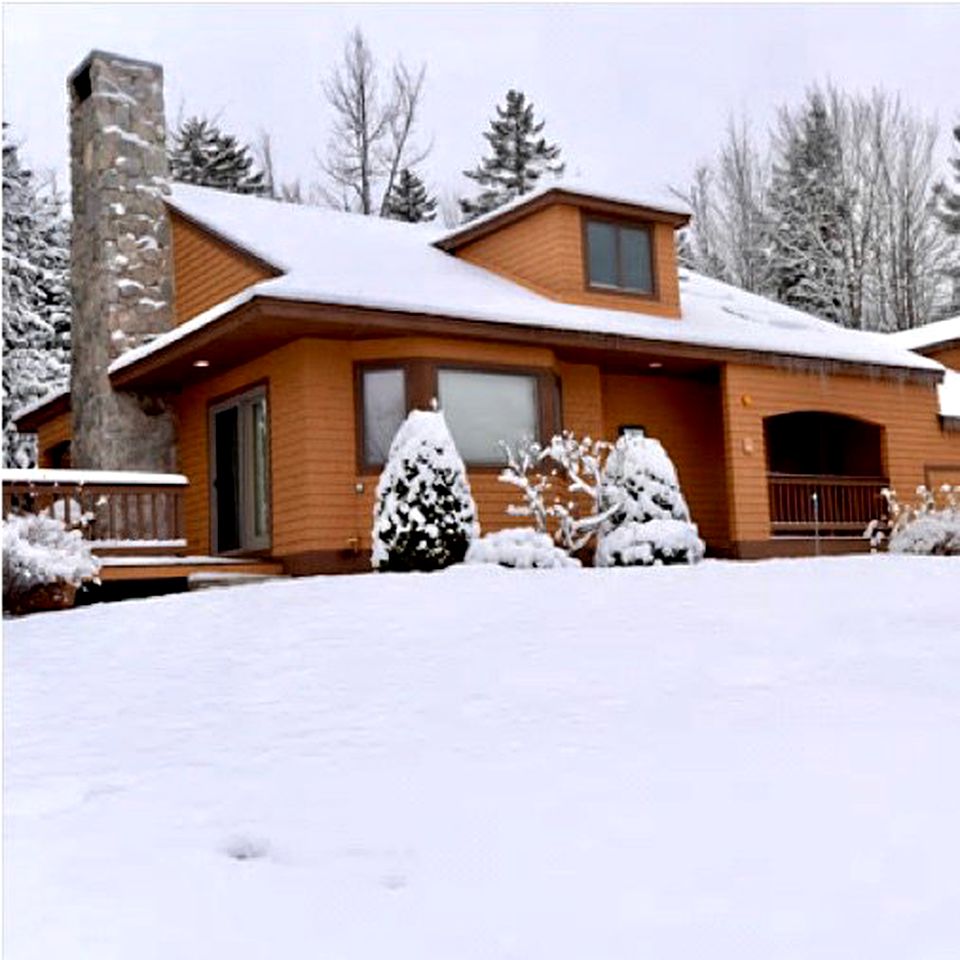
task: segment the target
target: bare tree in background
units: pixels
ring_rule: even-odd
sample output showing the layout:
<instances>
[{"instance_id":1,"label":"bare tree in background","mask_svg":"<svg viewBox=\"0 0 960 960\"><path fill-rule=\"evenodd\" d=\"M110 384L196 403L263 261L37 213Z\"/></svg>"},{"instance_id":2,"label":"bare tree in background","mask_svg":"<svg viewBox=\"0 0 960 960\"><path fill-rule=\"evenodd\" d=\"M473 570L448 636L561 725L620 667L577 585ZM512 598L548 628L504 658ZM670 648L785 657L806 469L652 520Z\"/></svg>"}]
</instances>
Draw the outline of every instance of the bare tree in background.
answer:
<instances>
[{"instance_id":1,"label":"bare tree in background","mask_svg":"<svg viewBox=\"0 0 960 960\"><path fill-rule=\"evenodd\" d=\"M384 215L383 203L402 167L416 167L428 154L431 147L417 148L414 136L419 115L426 65L412 73L401 60L393 67L387 91L382 91L376 62L361 31L355 28L346 42L342 64L334 69L324 86L324 94L334 113L334 122L325 157L320 165L329 183L323 189L325 199L332 206L369 215Z\"/></svg>"},{"instance_id":2,"label":"bare tree in background","mask_svg":"<svg viewBox=\"0 0 960 960\"><path fill-rule=\"evenodd\" d=\"M783 216L783 182L778 205L771 202L771 171L776 164L783 169L791 143L795 151L805 115L814 99L823 105L824 127L839 146L829 168L818 170L816 158L807 172L809 184L831 183L839 200L832 208L828 249L812 251L830 258L829 269L808 271L803 280L812 292L811 302L836 303L834 320L855 329L889 330L913 327L942 314L949 296L950 239L931 207L934 190L933 152L937 133L934 123L903 105L899 97L880 90L868 95L850 94L828 84L825 89L812 89L803 103L781 109L775 133L758 146L745 124L731 121L715 162L698 166L689 189L673 191L691 206L694 217L679 246L688 267L755 292L777 297L778 250L805 248L809 215ZM786 189L800 200L809 193L800 180Z\"/></svg>"}]
</instances>

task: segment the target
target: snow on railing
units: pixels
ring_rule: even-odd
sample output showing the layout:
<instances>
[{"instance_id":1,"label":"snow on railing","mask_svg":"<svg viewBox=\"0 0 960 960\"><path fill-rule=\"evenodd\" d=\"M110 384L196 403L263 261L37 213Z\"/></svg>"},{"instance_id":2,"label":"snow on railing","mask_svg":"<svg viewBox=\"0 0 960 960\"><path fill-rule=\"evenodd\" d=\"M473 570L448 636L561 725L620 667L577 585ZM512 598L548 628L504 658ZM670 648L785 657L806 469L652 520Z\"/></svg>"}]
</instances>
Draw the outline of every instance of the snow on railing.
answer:
<instances>
[{"instance_id":1,"label":"snow on railing","mask_svg":"<svg viewBox=\"0 0 960 960\"><path fill-rule=\"evenodd\" d=\"M185 548L183 529L182 495L189 482L184 475L151 472L41 469L9 469L0 472L3 488L3 517L13 514L42 513L62 519L66 525L80 530L85 538L105 549L121 546L125 549L153 550L160 544Z\"/></svg>"}]
</instances>

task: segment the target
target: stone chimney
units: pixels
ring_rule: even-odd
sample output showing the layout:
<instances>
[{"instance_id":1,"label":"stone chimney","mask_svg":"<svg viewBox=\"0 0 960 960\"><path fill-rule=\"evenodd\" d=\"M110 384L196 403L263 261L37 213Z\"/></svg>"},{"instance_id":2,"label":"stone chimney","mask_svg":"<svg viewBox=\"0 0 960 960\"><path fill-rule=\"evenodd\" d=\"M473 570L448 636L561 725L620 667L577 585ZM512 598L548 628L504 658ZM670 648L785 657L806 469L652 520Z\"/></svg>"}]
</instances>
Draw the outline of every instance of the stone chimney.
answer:
<instances>
[{"instance_id":1,"label":"stone chimney","mask_svg":"<svg viewBox=\"0 0 960 960\"><path fill-rule=\"evenodd\" d=\"M79 468L169 471L176 469L175 429L171 410L163 399L114 391L108 377L108 366L116 357L170 329L173 324L172 250L163 194L169 191L169 168L166 154L162 67L94 50L68 78L72 199L71 283L72 287L72 462Z\"/></svg>"}]
</instances>

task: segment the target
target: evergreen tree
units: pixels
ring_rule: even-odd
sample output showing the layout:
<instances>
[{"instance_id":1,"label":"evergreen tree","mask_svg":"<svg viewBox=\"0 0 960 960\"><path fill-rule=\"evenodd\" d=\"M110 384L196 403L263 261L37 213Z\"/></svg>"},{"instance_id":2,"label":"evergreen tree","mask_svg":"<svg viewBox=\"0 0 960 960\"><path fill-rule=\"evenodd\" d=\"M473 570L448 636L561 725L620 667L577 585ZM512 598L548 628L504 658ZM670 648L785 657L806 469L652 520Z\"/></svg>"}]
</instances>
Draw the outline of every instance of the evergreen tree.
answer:
<instances>
[{"instance_id":1,"label":"evergreen tree","mask_svg":"<svg viewBox=\"0 0 960 960\"><path fill-rule=\"evenodd\" d=\"M934 197L935 201L934 210L946 234L953 239L953 250L952 263L946 270L946 275L952 288L951 294L943 309L943 317L953 315L960 311L960 195L960 124L953 129L953 136L956 143L957 153L949 162L953 168L956 188L952 189L944 183L936 184Z\"/></svg>"},{"instance_id":2,"label":"evergreen tree","mask_svg":"<svg viewBox=\"0 0 960 960\"><path fill-rule=\"evenodd\" d=\"M954 178L957 188L953 189L942 183L938 184L935 192L938 201L937 214L949 234L960 235L960 124L953 129L953 137L956 142L957 154L949 161L954 171Z\"/></svg>"},{"instance_id":3,"label":"evergreen tree","mask_svg":"<svg viewBox=\"0 0 960 960\"><path fill-rule=\"evenodd\" d=\"M32 172L21 165L17 145L8 140L7 124L3 124L3 168L3 348L2 385L3 462L6 467L28 467L36 464L36 444L34 436L18 434L11 418L20 408L69 383L70 341L69 225L61 213L62 201L53 190L43 190Z\"/></svg>"},{"instance_id":4,"label":"evergreen tree","mask_svg":"<svg viewBox=\"0 0 960 960\"><path fill-rule=\"evenodd\" d=\"M441 412L413 410L400 427L391 445L387 462L378 483L374 512L372 566L380 571L433 571L462 561L471 542L479 533L475 507L465 469Z\"/></svg>"},{"instance_id":5,"label":"evergreen tree","mask_svg":"<svg viewBox=\"0 0 960 960\"><path fill-rule=\"evenodd\" d=\"M420 178L409 169L404 168L396 182L388 194L384 203L384 217L413 223L431 221L435 219L437 202L435 198L429 197L425 186Z\"/></svg>"},{"instance_id":6,"label":"evergreen tree","mask_svg":"<svg viewBox=\"0 0 960 960\"><path fill-rule=\"evenodd\" d=\"M507 93L505 107L496 106L497 117L490 121L490 130L483 134L492 149L492 156L483 158L474 170L464 171L464 175L477 183L483 189L475 199L461 199L460 206L464 221L470 221L534 189L545 172L560 176L565 164L556 162L560 154L560 147L555 144L548 144L541 134L545 121L535 122L533 103L527 102L523 92L510 89Z\"/></svg>"},{"instance_id":7,"label":"evergreen tree","mask_svg":"<svg viewBox=\"0 0 960 960\"><path fill-rule=\"evenodd\" d=\"M236 138L221 131L213 122L197 117L191 117L184 121L174 135L169 155L171 174L174 180L244 194L270 195L270 185L264 181L264 172L252 170L253 160L247 145L240 144Z\"/></svg>"},{"instance_id":8,"label":"evergreen tree","mask_svg":"<svg viewBox=\"0 0 960 960\"><path fill-rule=\"evenodd\" d=\"M840 140L830 123L827 109L821 94L812 92L799 120L784 116L779 161L774 166L769 202L772 215L771 270L774 293L779 301L834 322L843 323L846 316L843 293L844 273L843 229L845 204L842 182L842 157Z\"/></svg>"},{"instance_id":9,"label":"evergreen tree","mask_svg":"<svg viewBox=\"0 0 960 960\"><path fill-rule=\"evenodd\" d=\"M630 434L620 437L604 463L598 509L604 520L599 530L595 566L624 566L698 562L703 557L705 548L681 490L676 469L665 449L656 439Z\"/></svg>"}]
</instances>

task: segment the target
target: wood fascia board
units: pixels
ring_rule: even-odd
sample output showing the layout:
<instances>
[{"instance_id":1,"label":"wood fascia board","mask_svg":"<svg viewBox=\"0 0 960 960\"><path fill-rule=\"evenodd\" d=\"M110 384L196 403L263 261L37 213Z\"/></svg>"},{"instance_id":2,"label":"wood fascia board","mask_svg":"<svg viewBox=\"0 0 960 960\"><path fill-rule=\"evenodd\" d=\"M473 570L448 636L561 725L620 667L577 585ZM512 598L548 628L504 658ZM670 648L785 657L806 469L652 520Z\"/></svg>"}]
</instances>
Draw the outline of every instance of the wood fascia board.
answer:
<instances>
[{"instance_id":1,"label":"wood fascia board","mask_svg":"<svg viewBox=\"0 0 960 960\"><path fill-rule=\"evenodd\" d=\"M609 352L625 356L658 356L688 360L740 364L748 366L789 367L802 372L804 368L841 375L905 378L910 381L935 384L942 380L943 372L839 360L821 359L798 355L681 344L669 340L641 339L596 332L565 331L513 323L490 322L342 305L287 300L258 296L209 325L110 375L116 388L135 388L138 381L156 373L172 361L205 348L256 319L268 319L272 323L288 321L290 325L286 331L277 330L279 337L290 340L312 336L400 336L416 334L545 346L558 350Z\"/></svg>"},{"instance_id":2,"label":"wood fascia board","mask_svg":"<svg viewBox=\"0 0 960 960\"><path fill-rule=\"evenodd\" d=\"M670 224L675 229L685 226L691 219L690 215L676 213L647 206L603 199L556 187L530 200L472 227L468 223L461 232L435 242L436 247L451 253L471 243L554 204L562 204L626 219L641 219L651 222L662 222Z\"/></svg>"},{"instance_id":3,"label":"wood fascia board","mask_svg":"<svg viewBox=\"0 0 960 960\"><path fill-rule=\"evenodd\" d=\"M57 417L71 410L70 392L56 396L43 405L34 409L24 416L12 418L19 432L32 433L37 431L39 427Z\"/></svg>"}]
</instances>

